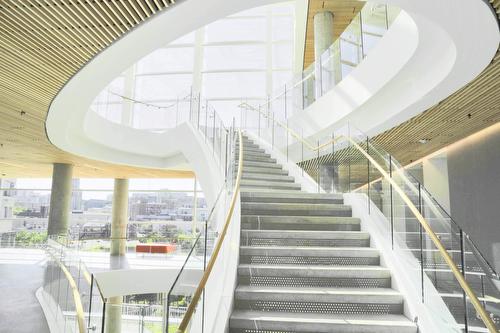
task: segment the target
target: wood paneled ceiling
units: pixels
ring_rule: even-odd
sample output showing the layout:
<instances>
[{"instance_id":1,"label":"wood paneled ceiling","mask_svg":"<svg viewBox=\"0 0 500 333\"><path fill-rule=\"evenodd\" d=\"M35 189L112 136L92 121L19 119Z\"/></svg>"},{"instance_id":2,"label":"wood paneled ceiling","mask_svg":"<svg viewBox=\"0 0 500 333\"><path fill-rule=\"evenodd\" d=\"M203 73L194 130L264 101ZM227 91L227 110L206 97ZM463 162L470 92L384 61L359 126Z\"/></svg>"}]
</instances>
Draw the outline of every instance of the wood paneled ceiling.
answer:
<instances>
[{"instance_id":1,"label":"wood paneled ceiling","mask_svg":"<svg viewBox=\"0 0 500 333\"><path fill-rule=\"evenodd\" d=\"M500 52L497 53L493 61L475 80L433 107L403 123L373 138L385 149L404 165L408 164L472 134L480 130L490 126L500 121ZM427 142L423 144L418 141L423 139ZM500 155L500 146L498 151Z\"/></svg>"},{"instance_id":2,"label":"wood paneled ceiling","mask_svg":"<svg viewBox=\"0 0 500 333\"><path fill-rule=\"evenodd\" d=\"M50 177L53 162L74 163L75 177L192 177L191 171L171 170L155 170L113 165L78 157L62 151L50 144L46 136L44 124L50 102L68 79L91 58L129 30L172 4L171 0L0 0L0 177ZM378 142L404 164L420 158L500 120L500 74L499 53L494 61L472 82L437 105L402 124L376 137ZM304 65L308 65L314 57L312 18L317 10L326 9L336 13L334 30L336 37L341 33L364 4L358 1L332 0L324 1L310 0ZM426 144L419 143L420 138L428 140ZM500 1L495 0L496 10Z\"/></svg>"},{"instance_id":3,"label":"wood paneled ceiling","mask_svg":"<svg viewBox=\"0 0 500 333\"><path fill-rule=\"evenodd\" d=\"M0 177L51 177L52 163L57 162L73 164L75 177L127 177L131 178L178 177L193 177L192 172L179 170L155 170L114 165L78 157L62 151L54 146L48 141L45 131L45 120L50 103L60 89L73 74L95 55L132 28L173 4L173 0L0 0Z\"/></svg>"},{"instance_id":4,"label":"wood paneled ceiling","mask_svg":"<svg viewBox=\"0 0 500 333\"><path fill-rule=\"evenodd\" d=\"M319 12L324 11L331 11L334 15L334 23L332 28L334 33L334 39L337 39L351 22L361 9L364 6L365 2L353 0L309 0L309 7L307 21L305 46L304 51L304 68L306 68L315 60L314 51L314 15Z\"/></svg>"}]
</instances>

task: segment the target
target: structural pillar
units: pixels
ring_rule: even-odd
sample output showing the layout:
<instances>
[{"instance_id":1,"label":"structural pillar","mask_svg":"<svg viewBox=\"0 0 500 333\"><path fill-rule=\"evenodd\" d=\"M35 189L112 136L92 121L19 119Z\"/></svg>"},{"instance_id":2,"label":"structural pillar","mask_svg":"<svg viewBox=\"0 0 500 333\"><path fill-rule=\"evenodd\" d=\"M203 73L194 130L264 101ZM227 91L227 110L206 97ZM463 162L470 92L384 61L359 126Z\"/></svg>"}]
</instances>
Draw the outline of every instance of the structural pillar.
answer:
<instances>
[{"instance_id":1,"label":"structural pillar","mask_svg":"<svg viewBox=\"0 0 500 333\"><path fill-rule=\"evenodd\" d=\"M59 163L54 163L53 168L52 182L48 228L48 235L65 235L68 230L68 224L71 205L72 189L72 174L73 166L69 164Z\"/></svg>"},{"instance_id":2,"label":"structural pillar","mask_svg":"<svg viewBox=\"0 0 500 333\"><path fill-rule=\"evenodd\" d=\"M128 193L129 183L128 179L115 179L114 184L114 188L112 208L111 238L111 243L110 256L124 256L126 252L127 222L128 224Z\"/></svg>"},{"instance_id":3,"label":"structural pillar","mask_svg":"<svg viewBox=\"0 0 500 333\"><path fill-rule=\"evenodd\" d=\"M128 217L128 195L129 183L128 179L115 179L114 186L112 209L111 238L110 254L112 257L110 263L122 262L119 257L125 256L126 252L127 231ZM109 297L106 302L106 310L105 331L108 333L121 332L122 310L121 306L123 301L123 296L116 296L114 297ZM120 268L118 267L109 267L112 268Z\"/></svg>"},{"instance_id":4,"label":"structural pillar","mask_svg":"<svg viewBox=\"0 0 500 333\"><path fill-rule=\"evenodd\" d=\"M334 40L333 27L333 20L334 16L332 12L328 11L324 11L314 14L314 44L315 60L317 63L319 58L323 53L323 52L329 48L333 44Z\"/></svg>"}]
</instances>

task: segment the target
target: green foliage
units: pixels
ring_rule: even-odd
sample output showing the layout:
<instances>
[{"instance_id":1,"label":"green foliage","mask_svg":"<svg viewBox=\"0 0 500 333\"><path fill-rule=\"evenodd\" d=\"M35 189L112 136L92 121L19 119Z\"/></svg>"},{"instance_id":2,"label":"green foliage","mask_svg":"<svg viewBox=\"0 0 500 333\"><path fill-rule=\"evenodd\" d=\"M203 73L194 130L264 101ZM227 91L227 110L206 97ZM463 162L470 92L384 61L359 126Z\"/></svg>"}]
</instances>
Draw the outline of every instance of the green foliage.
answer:
<instances>
[{"instance_id":1,"label":"green foliage","mask_svg":"<svg viewBox=\"0 0 500 333\"><path fill-rule=\"evenodd\" d=\"M16 233L15 240L16 242L25 244L26 245L37 245L45 243L47 239L47 232L38 232L22 231L18 231L20 232Z\"/></svg>"}]
</instances>

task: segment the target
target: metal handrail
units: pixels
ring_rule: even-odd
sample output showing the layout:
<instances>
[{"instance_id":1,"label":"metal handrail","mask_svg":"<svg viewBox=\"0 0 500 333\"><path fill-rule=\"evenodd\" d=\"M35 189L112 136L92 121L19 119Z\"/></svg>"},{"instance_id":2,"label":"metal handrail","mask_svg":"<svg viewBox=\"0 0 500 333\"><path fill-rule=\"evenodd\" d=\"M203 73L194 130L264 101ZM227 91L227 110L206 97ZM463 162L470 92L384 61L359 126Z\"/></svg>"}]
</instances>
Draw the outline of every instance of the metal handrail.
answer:
<instances>
[{"instance_id":1,"label":"metal handrail","mask_svg":"<svg viewBox=\"0 0 500 333\"><path fill-rule=\"evenodd\" d=\"M199 301L199 300L209 278L222 246L230 224L240 189L240 185L243 167L243 142L241 130L238 131L239 143L239 149L238 172L228 212L226 216L225 223L219 238L215 246L215 247L202 278L194 294L187 310L176 332L181 333L185 332L193 314Z\"/></svg>"},{"instance_id":2,"label":"metal handrail","mask_svg":"<svg viewBox=\"0 0 500 333\"><path fill-rule=\"evenodd\" d=\"M460 285L462 289L469 298L475 309L479 314L487 329L492 333L498 332L494 323L459 269L456 265L439 238L432 229L430 225L410 199L400 187L390 176L378 162L357 143L351 138L342 135L332 139L330 143L334 143L342 138L346 139L354 147L370 161L378 170L382 175L392 186L399 195L408 206L413 214L417 219L422 227L429 235L434 244L442 256ZM286 125L273 119L272 120L295 137L313 150L319 150L319 145L314 148L311 144L298 135ZM259 112L261 111L249 105L249 109Z\"/></svg>"}]
</instances>

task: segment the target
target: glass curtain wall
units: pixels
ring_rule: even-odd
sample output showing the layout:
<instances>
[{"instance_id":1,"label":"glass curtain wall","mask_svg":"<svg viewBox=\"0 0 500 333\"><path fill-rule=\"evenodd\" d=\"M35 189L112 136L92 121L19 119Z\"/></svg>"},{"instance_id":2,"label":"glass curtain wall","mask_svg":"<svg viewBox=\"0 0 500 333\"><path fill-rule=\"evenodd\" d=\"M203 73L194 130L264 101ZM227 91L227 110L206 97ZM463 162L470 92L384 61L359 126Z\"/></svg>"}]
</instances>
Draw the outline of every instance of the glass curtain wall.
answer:
<instances>
[{"instance_id":1,"label":"glass curtain wall","mask_svg":"<svg viewBox=\"0 0 500 333\"><path fill-rule=\"evenodd\" d=\"M91 108L101 116L113 122L140 129L157 130L172 128L184 121L188 120L191 94L201 92L202 98L215 109L224 122L229 125L234 117L237 124L242 120L238 105L243 101L260 104L292 78L294 46L294 5L290 2L251 9L214 22L163 47L146 56L115 79L97 96Z\"/></svg>"}]
</instances>

